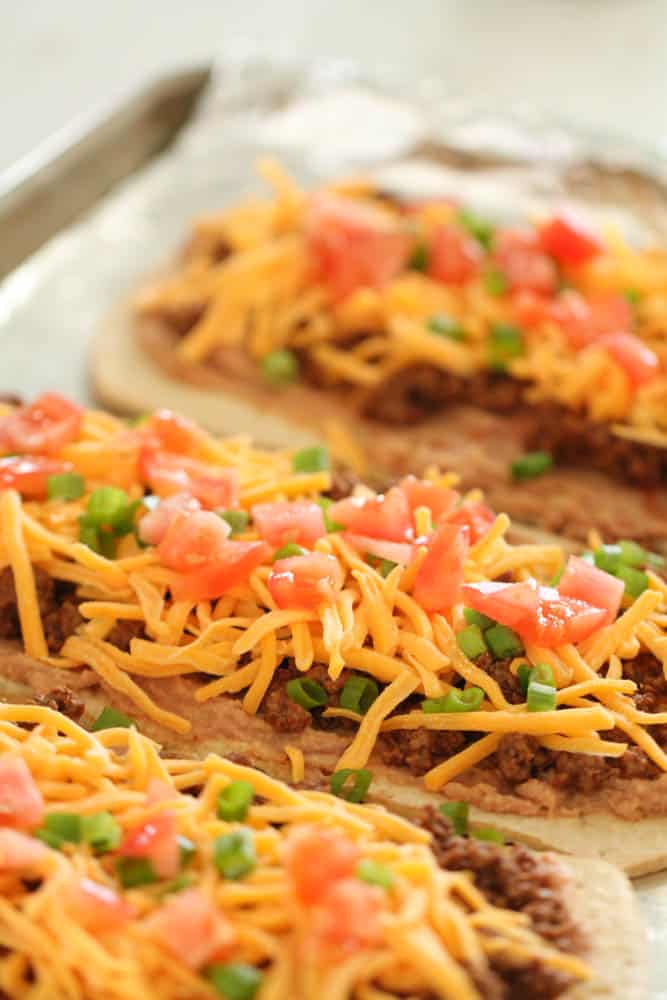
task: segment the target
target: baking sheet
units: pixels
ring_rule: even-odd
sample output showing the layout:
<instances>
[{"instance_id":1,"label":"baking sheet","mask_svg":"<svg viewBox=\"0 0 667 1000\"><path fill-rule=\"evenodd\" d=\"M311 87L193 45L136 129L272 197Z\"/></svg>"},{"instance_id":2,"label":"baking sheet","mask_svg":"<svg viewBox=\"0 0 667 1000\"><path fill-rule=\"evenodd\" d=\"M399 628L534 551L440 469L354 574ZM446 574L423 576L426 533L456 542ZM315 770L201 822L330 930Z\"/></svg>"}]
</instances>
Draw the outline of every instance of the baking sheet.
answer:
<instances>
[{"instance_id":1,"label":"baking sheet","mask_svg":"<svg viewBox=\"0 0 667 1000\"><path fill-rule=\"evenodd\" d=\"M378 168L382 184L412 188L422 195L457 194L480 210L504 218L535 211L547 202L577 206L584 213L612 219L633 239L667 238L667 164L657 153L599 136L583 135L524 111L512 113L451 102L431 81L403 88L390 81L370 81L346 65L306 67L240 58L221 65L199 113L173 148L105 197L83 221L53 239L0 284L0 388L30 396L52 387L90 404L86 365L87 346L102 316L179 245L192 218L262 186L252 172L258 155L275 154L306 185L335 174ZM636 883L651 935L654 1000L667 1000L667 876L654 876Z\"/></svg>"}]
</instances>

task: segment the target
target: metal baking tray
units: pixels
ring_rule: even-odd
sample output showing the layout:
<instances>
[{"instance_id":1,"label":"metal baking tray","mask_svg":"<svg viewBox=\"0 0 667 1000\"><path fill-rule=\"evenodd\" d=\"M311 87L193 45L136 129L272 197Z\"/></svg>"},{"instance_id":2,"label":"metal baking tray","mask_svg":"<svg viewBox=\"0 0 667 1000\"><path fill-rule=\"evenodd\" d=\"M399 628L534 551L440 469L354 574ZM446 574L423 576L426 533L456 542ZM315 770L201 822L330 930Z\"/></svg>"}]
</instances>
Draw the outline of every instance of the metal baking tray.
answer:
<instances>
[{"instance_id":1,"label":"metal baking tray","mask_svg":"<svg viewBox=\"0 0 667 1000\"><path fill-rule=\"evenodd\" d=\"M192 66L155 78L112 107L77 121L0 176L0 315L0 389L31 394L51 386L89 402L85 362L89 339L102 313L158 263L165 246L177 247L189 217L216 204L208 175L202 184L203 149L190 159L192 177L172 191L167 157L159 158L191 123L202 97L210 101L212 66ZM607 163L606 184L612 191L620 177L635 176L646 190L648 226L667 236L667 165L656 151L634 148L605 136L580 136L570 145L568 128L536 121L508 138L507 163L526 152L526 133L533 145L530 155L571 159L571 170L585 173L592 158ZM226 106L234 114L245 100L248 110L286 107L305 77L289 66L241 66L222 76L222 83L232 91ZM667 873L638 879L635 884L648 927L653 960L651 1000L667 1000ZM461 165L478 162L480 154L479 118L450 108L443 118L446 128L455 131ZM316 94L335 84L353 88L357 78L349 79L348 70L330 67L306 78ZM214 144L210 156L245 140L243 128L232 128L224 143ZM318 147L318 162L305 167L315 178L329 169L326 151ZM143 202L142 177L161 193L146 210ZM434 152L429 140L416 140L417 151L428 157ZM347 166L365 166L364 155L356 155L342 156ZM214 190L216 199L231 190L228 176ZM365 132L363 126L350 138L364 146ZM493 115L486 135L495 136ZM289 142L281 154L290 162Z\"/></svg>"}]
</instances>

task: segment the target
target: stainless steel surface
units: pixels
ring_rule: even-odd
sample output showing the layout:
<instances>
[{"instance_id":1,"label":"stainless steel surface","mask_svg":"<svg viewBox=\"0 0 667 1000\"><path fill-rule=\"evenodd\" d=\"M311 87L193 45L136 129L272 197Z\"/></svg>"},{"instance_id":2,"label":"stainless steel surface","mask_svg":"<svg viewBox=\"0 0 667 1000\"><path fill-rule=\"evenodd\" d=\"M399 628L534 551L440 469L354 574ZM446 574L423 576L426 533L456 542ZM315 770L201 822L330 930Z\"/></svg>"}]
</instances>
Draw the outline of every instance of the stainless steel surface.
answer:
<instances>
[{"instance_id":1,"label":"stainless steel surface","mask_svg":"<svg viewBox=\"0 0 667 1000\"><path fill-rule=\"evenodd\" d=\"M528 211L547 201L583 201L592 213L591 194L597 192L597 209L616 218L637 239L665 226L665 160L655 151L639 149L598 136L574 133L567 127L525 115L515 116L451 103L431 86L413 85L409 91L366 83L364 78L339 67L304 68L262 61L223 66L197 117L181 134L173 149L124 182L72 228L65 230L9 276L0 287L0 342L2 353L0 388L31 395L50 386L87 401L86 357L90 338L101 317L144 276L175 252L191 218L261 186L252 173L256 157L274 152L303 183L339 172L384 164L379 174L384 184L411 184L426 194L464 184L470 201L502 214L509 204ZM667 877L660 875L638 880L637 888L650 931L654 956L652 1000L667 1000ZM63 155L69 166L63 174L36 174L31 184L56 201L85 162L91 170L102 148L112 152L109 132L90 136ZM625 197L627 177L636 177L644 208L634 213ZM115 132L117 142L136 142L137 119L120 112L127 129ZM461 161L478 165L472 173L456 169ZM492 174L484 171L485 157L494 160ZM9 217L0 215L0 231L5 231ZM591 173L591 160L602 165ZM628 823L628 839L636 829Z\"/></svg>"}]
</instances>

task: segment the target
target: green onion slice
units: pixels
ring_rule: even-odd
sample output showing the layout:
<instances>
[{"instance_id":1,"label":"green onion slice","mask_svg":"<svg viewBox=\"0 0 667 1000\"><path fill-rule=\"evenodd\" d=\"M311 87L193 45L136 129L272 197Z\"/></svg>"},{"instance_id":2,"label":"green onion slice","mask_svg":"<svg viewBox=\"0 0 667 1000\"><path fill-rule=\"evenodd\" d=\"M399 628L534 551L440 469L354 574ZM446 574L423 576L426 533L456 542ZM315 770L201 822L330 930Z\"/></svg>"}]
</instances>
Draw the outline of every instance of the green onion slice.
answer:
<instances>
[{"instance_id":1,"label":"green onion slice","mask_svg":"<svg viewBox=\"0 0 667 1000\"><path fill-rule=\"evenodd\" d=\"M206 977L223 1000L253 1000L262 983L263 977L262 972L254 967L243 963L231 963L227 964L215 964L208 967L205 973Z\"/></svg>"},{"instance_id":2,"label":"green onion slice","mask_svg":"<svg viewBox=\"0 0 667 1000\"><path fill-rule=\"evenodd\" d=\"M279 349L271 352L262 359L261 366L263 375L266 381L276 386L286 385L295 381L299 378L300 370L299 360L293 352L287 349Z\"/></svg>"},{"instance_id":3,"label":"green onion slice","mask_svg":"<svg viewBox=\"0 0 667 1000\"><path fill-rule=\"evenodd\" d=\"M529 664L523 663L518 666L517 673L517 677L523 693L526 694L528 689L528 685L532 674L532 668Z\"/></svg>"},{"instance_id":4,"label":"green onion slice","mask_svg":"<svg viewBox=\"0 0 667 1000\"><path fill-rule=\"evenodd\" d=\"M315 500L322 509L324 517L325 528L328 534L345 530L345 526L337 522L329 516L328 511L331 506L334 502L330 497L320 496Z\"/></svg>"},{"instance_id":5,"label":"green onion slice","mask_svg":"<svg viewBox=\"0 0 667 1000\"><path fill-rule=\"evenodd\" d=\"M416 244L408 263L408 269L424 272L428 269L429 263L429 255L428 248L425 242L420 241Z\"/></svg>"},{"instance_id":6,"label":"green onion slice","mask_svg":"<svg viewBox=\"0 0 667 1000\"><path fill-rule=\"evenodd\" d=\"M149 859L144 858L124 857L120 857L116 859L115 866L117 876L121 884L125 888L132 888L144 885L152 884L159 881L157 876Z\"/></svg>"},{"instance_id":7,"label":"green onion slice","mask_svg":"<svg viewBox=\"0 0 667 1000\"><path fill-rule=\"evenodd\" d=\"M324 446L312 446L300 450L294 453L292 460L293 471L296 473L313 473L330 470L330 459L328 451Z\"/></svg>"},{"instance_id":8,"label":"green onion slice","mask_svg":"<svg viewBox=\"0 0 667 1000\"><path fill-rule=\"evenodd\" d=\"M256 855L253 835L249 829L244 828L222 836L218 837L214 843L213 855L215 864L220 874L227 879L237 880L253 871L256 865Z\"/></svg>"},{"instance_id":9,"label":"green onion slice","mask_svg":"<svg viewBox=\"0 0 667 1000\"><path fill-rule=\"evenodd\" d=\"M274 562L281 559L306 555L308 554L308 550L297 544L292 542L291 542L284 545L274 552L273 559Z\"/></svg>"},{"instance_id":10,"label":"green onion slice","mask_svg":"<svg viewBox=\"0 0 667 1000\"><path fill-rule=\"evenodd\" d=\"M36 836L53 848L59 849L65 843L80 843L82 838L81 818L78 814L61 812L49 814L45 817L43 827L36 831Z\"/></svg>"},{"instance_id":11,"label":"green onion slice","mask_svg":"<svg viewBox=\"0 0 667 1000\"><path fill-rule=\"evenodd\" d=\"M514 460L511 464L511 472L512 478L515 482L524 481L540 477L549 471L553 465L553 460L551 455L545 451L536 451L531 453L527 453Z\"/></svg>"},{"instance_id":12,"label":"green onion slice","mask_svg":"<svg viewBox=\"0 0 667 1000\"><path fill-rule=\"evenodd\" d=\"M597 568L614 575L624 561L622 551L620 545L614 544L600 545L593 553L594 562Z\"/></svg>"},{"instance_id":13,"label":"green onion slice","mask_svg":"<svg viewBox=\"0 0 667 1000\"><path fill-rule=\"evenodd\" d=\"M458 215L458 220L477 241L488 250L493 242L494 228L492 224L469 209L461 209Z\"/></svg>"},{"instance_id":14,"label":"green onion slice","mask_svg":"<svg viewBox=\"0 0 667 1000\"><path fill-rule=\"evenodd\" d=\"M382 577L385 579L398 564L390 560L376 556L370 553L366 553L365 558L366 562L379 572Z\"/></svg>"},{"instance_id":15,"label":"green onion slice","mask_svg":"<svg viewBox=\"0 0 667 1000\"><path fill-rule=\"evenodd\" d=\"M491 368L498 371L505 371L508 361L521 355L523 351L523 339L521 330L517 327L510 324L497 323L490 328L489 347L489 363Z\"/></svg>"},{"instance_id":16,"label":"green onion slice","mask_svg":"<svg viewBox=\"0 0 667 1000\"><path fill-rule=\"evenodd\" d=\"M505 836L498 830L492 827L481 827L470 828L470 836L476 839L495 843L501 845L505 843Z\"/></svg>"},{"instance_id":17,"label":"green onion slice","mask_svg":"<svg viewBox=\"0 0 667 1000\"><path fill-rule=\"evenodd\" d=\"M243 533L247 529L249 521L249 514L244 510L228 510L223 512L219 512L219 516L230 526L232 536Z\"/></svg>"},{"instance_id":18,"label":"green onion slice","mask_svg":"<svg viewBox=\"0 0 667 1000\"><path fill-rule=\"evenodd\" d=\"M514 631L507 627L499 624L495 624L484 633L485 640L493 655L498 659L509 659L520 655L524 652L524 648L520 638Z\"/></svg>"},{"instance_id":19,"label":"green onion slice","mask_svg":"<svg viewBox=\"0 0 667 1000\"><path fill-rule=\"evenodd\" d=\"M464 341L466 338L465 330L459 322L446 314L438 313L430 317L427 324L427 329L432 333L457 341Z\"/></svg>"},{"instance_id":20,"label":"green onion slice","mask_svg":"<svg viewBox=\"0 0 667 1000\"><path fill-rule=\"evenodd\" d=\"M364 715L379 695L379 688L375 680L358 674L353 674L346 682L340 694L340 706L351 711Z\"/></svg>"},{"instance_id":21,"label":"green onion slice","mask_svg":"<svg viewBox=\"0 0 667 1000\"><path fill-rule=\"evenodd\" d=\"M431 714L477 711L484 700L484 691L478 687L471 687L463 690L452 689L448 694L440 698L423 700L421 705L423 712Z\"/></svg>"},{"instance_id":22,"label":"green onion slice","mask_svg":"<svg viewBox=\"0 0 667 1000\"><path fill-rule=\"evenodd\" d=\"M393 887L394 881L394 876L390 869L384 865L369 859L362 859L358 864L356 873L358 878L368 884L373 885L389 890Z\"/></svg>"},{"instance_id":23,"label":"green onion slice","mask_svg":"<svg viewBox=\"0 0 667 1000\"><path fill-rule=\"evenodd\" d=\"M231 783L219 793L217 804L217 814L219 818L229 822L245 820L255 794L253 786L249 782L238 780Z\"/></svg>"},{"instance_id":24,"label":"green onion slice","mask_svg":"<svg viewBox=\"0 0 667 1000\"><path fill-rule=\"evenodd\" d=\"M439 807L442 814L449 819L452 824L455 834L460 836L464 836L468 834L469 803L461 801L452 801L443 803Z\"/></svg>"},{"instance_id":25,"label":"green onion slice","mask_svg":"<svg viewBox=\"0 0 667 1000\"><path fill-rule=\"evenodd\" d=\"M491 627L496 624L495 620L480 612L470 608L464 608L463 613L466 622L471 625L476 625L483 631Z\"/></svg>"},{"instance_id":26,"label":"green onion slice","mask_svg":"<svg viewBox=\"0 0 667 1000\"><path fill-rule=\"evenodd\" d=\"M135 724L130 718L110 707L105 707L93 724L91 728L91 732L97 732L108 729L115 728L128 728Z\"/></svg>"},{"instance_id":27,"label":"green onion slice","mask_svg":"<svg viewBox=\"0 0 667 1000\"><path fill-rule=\"evenodd\" d=\"M456 640L457 644L467 658L471 660L475 660L488 651L488 648L483 634L479 625L472 624L456 633Z\"/></svg>"},{"instance_id":28,"label":"green onion slice","mask_svg":"<svg viewBox=\"0 0 667 1000\"><path fill-rule=\"evenodd\" d=\"M196 854L196 847L193 841L182 835L178 835L176 839L178 844L181 868L184 868L188 866L194 858Z\"/></svg>"},{"instance_id":29,"label":"green onion slice","mask_svg":"<svg viewBox=\"0 0 667 1000\"><path fill-rule=\"evenodd\" d=\"M324 687L317 682L304 677L305 678L295 678L289 681L286 686L287 693L290 698L302 707L310 711L311 709L322 707L327 704L328 699L328 695Z\"/></svg>"},{"instance_id":30,"label":"green onion slice","mask_svg":"<svg viewBox=\"0 0 667 1000\"><path fill-rule=\"evenodd\" d=\"M496 296L504 295L508 291L509 283L505 275L499 269L491 268L484 272L483 280L486 291L491 295Z\"/></svg>"},{"instance_id":31,"label":"green onion slice","mask_svg":"<svg viewBox=\"0 0 667 1000\"><path fill-rule=\"evenodd\" d=\"M105 811L81 818L81 833L83 841L89 844L96 854L103 854L116 849L120 844L122 837L122 829L111 814Z\"/></svg>"},{"instance_id":32,"label":"green onion slice","mask_svg":"<svg viewBox=\"0 0 667 1000\"><path fill-rule=\"evenodd\" d=\"M90 525L100 527L105 526L114 528L118 522L123 522L126 517L130 501L124 490L111 486L105 486L95 489L90 495L86 509L87 521Z\"/></svg>"},{"instance_id":33,"label":"green onion slice","mask_svg":"<svg viewBox=\"0 0 667 1000\"><path fill-rule=\"evenodd\" d=\"M645 572L623 565L621 565L617 570L615 575L625 584L625 595L633 599L639 597L648 587L650 582L648 576Z\"/></svg>"},{"instance_id":34,"label":"green onion slice","mask_svg":"<svg viewBox=\"0 0 667 1000\"><path fill-rule=\"evenodd\" d=\"M529 712L548 711L554 711L556 708L556 690L554 686L536 681L531 678L528 683L527 694L527 708Z\"/></svg>"},{"instance_id":35,"label":"green onion slice","mask_svg":"<svg viewBox=\"0 0 667 1000\"><path fill-rule=\"evenodd\" d=\"M85 493L85 481L83 476L75 472L66 472L64 473L50 475L47 480L47 493L48 499L57 499L67 501L78 499Z\"/></svg>"},{"instance_id":36,"label":"green onion slice","mask_svg":"<svg viewBox=\"0 0 667 1000\"><path fill-rule=\"evenodd\" d=\"M372 771L365 769L343 769L331 775L330 787L333 794L352 803L359 803L364 800L372 782Z\"/></svg>"}]
</instances>

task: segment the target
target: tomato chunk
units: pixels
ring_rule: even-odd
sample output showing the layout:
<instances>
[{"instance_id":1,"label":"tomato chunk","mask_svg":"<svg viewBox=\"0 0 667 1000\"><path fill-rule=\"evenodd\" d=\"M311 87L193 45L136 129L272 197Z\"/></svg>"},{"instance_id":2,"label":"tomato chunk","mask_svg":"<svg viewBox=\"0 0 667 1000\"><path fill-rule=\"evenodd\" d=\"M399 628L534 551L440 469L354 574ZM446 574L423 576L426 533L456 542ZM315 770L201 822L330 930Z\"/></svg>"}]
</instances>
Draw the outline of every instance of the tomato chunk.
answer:
<instances>
[{"instance_id":1,"label":"tomato chunk","mask_svg":"<svg viewBox=\"0 0 667 1000\"><path fill-rule=\"evenodd\" d=\"M462 505L446 516L446 523L462 526L467 534L469 543L473 546L486 534L495 521L496 516L492 509L482 502L465 501Z\"/></svg>"},{"instance_id":2,"label":"tomato chunk","mask_svg":"<svg viewBox=\"0 0 667 1000\"><path fill-rule=\"evenodd\" d=\"M350 497L333 504L329 509L329 516L335 521L341 524L353 533L390 541L403 542L411 539L413 532L413 519L407 496L400 487L392 487L386 494L368 498Z\"/></svg>"},{"instance_id":3,"label":"tomato chunk","mask_svg":"<svg viewBox=\"0 0 667 1000\"><path fill-rule=\"evenodd\" d=\"M562 596L582 600L595 607L606 609L607 618L604 624L610 624L615 620L621 605L625 587L623 581L571 554L557 589Z\"/></svg>"},{"instance_id":4,"label":"tomato chunk","mask_svg":"<svg viewBox=\"0 0 667 1000\"><path fill-rule=\"evenodd\" d=\"M445 284L462 285L478 274L483 254L482 246L464 230L456 226L448 225L439 227L432 234L429 251L429 263L428 272L430 277Z\"/></svg>"},{"instance_id":5,"label":"tomato chunk","mask_svg":"<svg viewBox=\"0 0 667 1000\"><path fill-rule=\"evenodd\" d=\"M601 241L581 223L565 215L558 215L539 228L539 237L540 245L546 253L553 257L562 265L578 266L588 261L600 253L603 247Z\"/></svg>"},{"instance_id":6,"label":"tomato chunk","mask_svg":"<svg viewBox=\"0 0 667 1000\"><path fill-rule=\"evenodd\" d=\"M84 412L81 407L56 393L48 392L43 394L30 405L16 410L0 420L0 445L7 451L25 454L51 454L56 453L79 436Z\"/></svg>"},{"instance_id":7,"label":"tomato chunk","mask_svg":"<svg viewBox=\"0 0 667 1000\"><path fill-rule=\"evenodd\" d=\"M369 554L378 558L406 566L413 560L414 546L407 543L388 542L383 540L355 534L346 531L342 537L349 544L361 555Z\"/></svg>"},{"instance_id":8,"label":"tomato chunk","mask_svg":"<svg viewBox=\"0 0 667 1000\"><path fill-rule=\"evenodd\" d=\"M507 229L497 234L494 246L494 259L512 291L523 289L546 295L554 294L558 286L558 272L553 260L541 250L536 233L515 229Z\"/></svg>"},{"instance_id":9,"label":"tomato chunk","mask_svg":"<svg viewBox=\"0 0 667 1000\"><path fill-rule=\"evenodd\" d=\"M164 566L180 572L188 572L207 565L217 558L222 551L231 530L229 524L217 515L208 511L196 510L192 512L175 511L168 527L157 548L157 555Z\"/></svg>"},{"instance_id":10,"label":"tomato chunk","mask_svg":"<svg viewBox=\"0 0 667 1000\"><path fill-rule=\"evenodd\" d=\"M409 475L400 482L399 486L405 495L412 514L418 507L426 507L430 509L434 523L438 522L443 516L449 514L454 508L459 498L459 494L454 490L440 486L429 481L417 479L415 476Z\"/></svg>"},{"instance_id":11,"label":"tomato chunk","mask_svg":"<svg viewBox=\"0 0 667 1000\"><path fill-rule=\"evenodd\" d=\"M160 448L167 451L187 455L194 453L202 443L203 433L195 422L169 409L161 408L153 413L145 426L145 430L149 436L157 439Z\"/></svg>"},{"instance_id":12,"label":"tomato chunk","mask_svg":"<svg viewBox=\"0 0 667 1000\"><path fill-rule=\"evenodd\" d=\"M145 858L150 861L156 874L162 878L172 878L180 869L180 856L175 817L173 813L165 811L157 814L149 820L127 832L118 850L118 854L125 857Z\"/></svg>"},{"instance_id":13,"label":"tomato chunk","mask_svg":"<svg viewBox=\"0 0 667 1000\"><path fill-rule=\"evenodd\" d=\"M0 872L16 872L38 868L50 852L49 848L40 840L16 830L4 828L0 828Z\"/></svg>"},{"instance_id":14,"label":"tomato chunk","mask_svg":"<svg viewBox=\"0 0 667 1000\"><path fill-rule=\"evenodd\" d=\"M207 509L231 509L238 506L239 479L238 469L232 468L219 468L189 457L155 449L153 445L147 444L140 450L139 467L141 477L159 496L169 496L175 493L187 492L196 498Z\"/></svg>"},{"instance_id":15,"label":"tomato chunk","mask_svg":"<svg viewBox=\"0 0 667 1000\"><path fill-rule=\"evenodd\" d=\"M524 329L533 329L548 319L553 319L553 310L554 300L529 289L519 289L512 295L512 305L517 323Z\"/></svg>"},{"instance_id":16,"label":"tomato chunk","mask_svg":"<svg viewBox=\"0 0 667 1000\"><path fill-rule=\"evenodd\" d=\"M246 581L254 569L267 559L270 554L270 548L262 541L245 542L233 540L229 540L210 558L198 568L189 572L181 572L170 587L174 599L194 602L214 599Z\"/></svg>"},{"instance_id":17,"label":"tomato chunk","mask_svg":"<svg viewBox=\"0 0 667 1000\"><path fill-rule=\"evenodd\" d=\"M201 510L201 505L199 501L187 493L177 493L162 500L155 509L144 515L139 522L138 530L140 538L144 543L157 546L162 542L170 527L179 514L189 515Z\"/></svg>"},{"instance_id":18,"label":"tomato chunk","mask_svg":"<svg viewBox=\"0 0 667 1000\"><path fill-rule=\"evenodd\" d=\"M327 554L314 552L303 556L296 556L278 560L274 564L268 579L268 588L277 606L282 609L293 608L315 609L323 603L329 603L334 600L337 592L341 590L344 582L344 571L336 558Z\"/></svg>"},{"instance_id":19,"label":"tomato chunk","mask_svg":"<svg viewBox=\"0 0 667 1000\"><path fill-rule=\"evenodd\" d=\"M0 459L0 489L15 489L28 499L44 499L47 495L48 476L65 472L72 470L72 464L41 456L14 456Z\"/></svg>"},{"instance_id":20,"label":"tomato chunk","mask_svg":"<svg viewBox=\"0 0 667 1000\"><path fill-rule=\"evenodd\" d=\"M237 937L234 927L201 890L194 888L184 890L170 898L144 922L148 933L188 967L198 969L212 961L226 957L236 944Z\"/></svg>"},{"instance_id":21,"label":"tomato chunk","mask_svg":"<svg viewBox=\"0 0 667 1000\"><path fill-rule=\"evenodd\" d=\"M306 905L316 903L324 897L335 882L353 874L360 859L360 851L355 843L338 831L324 827L304 827L293 832L285 845L284 858L287 875L298 900Z\"/></svg>"},{"instance_id":22,"label":"tomato chunk","mask_svg":"<svg viewBox=\"0 0 667 1000\"><path fill-rule=\"evenodd\" d=\"M416 574L413 590L413 597L427 611L432 612L448 610L459 600L463 578L463 570L468 549L468 543L465 531L458 525L445 522L437 530L428 542L428 551Z\"/></svg>"},{"instance_id":23,"label":"tomato chunk","mask_svg":"<svg viewBox=\"0 0 667 1000\"><path fill-rule=\"evenodd\" d=\"M660 371L660 361L654 351L650 348L638 337L632 333L618 332L604 335L597 340L597 345L604 348L624 370L632 385L636 388L654 379Z\"/></svg>"},{"instance_id":24,"label":"tomato chunk","mask_svg":"<svg viewBox=\"0 0 667 1000\"><path fill-rule=\"evenodd\" d=\"M291 541L309 547L326 534L323 511L316 502L304 500L297 500L254 505L251 512L254 524L260 536L272 546L279 547Z\"/></svg>"},{"instance_id":25,"label":"tomato chunk","mask_svg":"<svg viewBox=\"0 0 667 1000\"><path fill-rule=\"evenodd\" d=\"M399 224L379 210L357 203L351 199L325 193L314 196L311 200L306 221L306 233L307 245L317 272L335 300L342 300L358 289L365 287L379 288L387 284L403 269L411 252L413 237L403 224Z\"/></svg>"},{"instance_id":26,"label":"tomato chunk","mask_svg":"<svg viewBox=\"0 0 667 1000\"><path fill-rule=\"evenodd\" d=\"M563 595L553 588L541 586L534 579L517 583L487 582L464 584L462 588L463 599L466 605L517 631L526 640L549 648L582 641L605 624L609 613L608 609L590 605L587 601Z\"/></svg>"},{"instance_id":27,"label":"tomato chunk","mask_svg":"<svg viewBox=\"0 0 667 1000\"><path fill-rule=\"evenodd\" d=\"M355 878L344 878L333 884L319 906L312 911L311 916L313 935L320 949L325 953L348 954L379 943L383 937L380 919L386 894L382 889L362 882Z\"/></svg>"},{"instance_id":28,"label":"tomato chunk","mask_svg":"<svg viewBox=\"0 0 667 1000\"><path fill-rule=\"evenodd\" d=\"M123 929L135 911L132 906L111 888L84 877L73 886L68 901L78 920L85 928L96 933L104 933Z\"/></svg>"},{"instance_id":29,"label":"tomato chunk","mask_svg":"<svg viewBox=\"0 0 667 1000\"><path fill-rule=\"evenodd\" d=\"M567 290L552 304L551 317L563 330L571 345L576 348L582 348L595 341L605 334L628 331L632 328L633 320L632 310L626 298L616 293L601 293L586 299L574 290Z\"/></svg>"},{"instance_id":30,"label":"tomato chunk","mask_svg":"<svg viewBox=\"0 0 667 1000\"><path fill-rule=\"evenodd\" d=\"M41 824L44 816L44 802L42 794L25 761L20 757L8 755L0 758L0 825L23 830L33 830Z\"/></svg>"}]
</instances>

